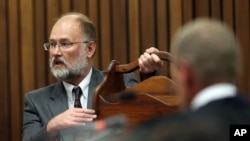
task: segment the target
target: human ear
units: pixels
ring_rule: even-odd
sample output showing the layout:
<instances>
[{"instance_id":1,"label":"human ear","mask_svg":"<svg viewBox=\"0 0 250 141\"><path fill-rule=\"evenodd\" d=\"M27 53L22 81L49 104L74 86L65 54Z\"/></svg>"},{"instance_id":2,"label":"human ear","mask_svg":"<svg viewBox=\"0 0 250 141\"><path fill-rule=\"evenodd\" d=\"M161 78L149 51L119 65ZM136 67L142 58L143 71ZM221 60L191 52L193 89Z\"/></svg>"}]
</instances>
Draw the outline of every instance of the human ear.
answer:
<instances>
[{"instance_id":1,"label":"human ear","mask_svg":"<svg viewBox=\"0 0 250 141\"><path fill-rule=\"evenodd\" d=\"M94 56L96 49L96 42L92 41L88 43L87 48L87 56L88 58L92 58Z\"/></svg>"},{"instance_id":2,"label":"human ear","mask_svg":"<svg viewBox=\"0 0 250 141\"><path fill-rule=\"evenodd\" d=\"M184 61L180 63L178 67L179 71L180 71L180 75L182 83L186 86L184 87L191 88L194 84L194 78L195 80L194 75L194 73L192 68L190 64L185 61Z\"/></svg>"}]
</instances>

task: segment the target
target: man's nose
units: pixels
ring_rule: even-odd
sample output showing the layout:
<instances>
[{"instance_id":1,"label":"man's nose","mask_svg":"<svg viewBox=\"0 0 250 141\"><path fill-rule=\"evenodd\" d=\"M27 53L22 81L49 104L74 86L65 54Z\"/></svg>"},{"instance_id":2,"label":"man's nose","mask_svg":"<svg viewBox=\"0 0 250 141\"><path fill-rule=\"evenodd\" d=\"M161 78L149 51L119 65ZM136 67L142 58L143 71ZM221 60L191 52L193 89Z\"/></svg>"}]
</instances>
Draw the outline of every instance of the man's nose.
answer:
<instances>
[{"instance_id":1,"label":"man's nose","mask_svg":"<svg viewBox=\"0 0 250 141\"><path fill-rule=\"evenodd\" d=\"M52 54L61 55L62 53L61 48L59 44L57 44L54 48L52 51L51 49L52 53Z\"/></svg>"}]
</instances>

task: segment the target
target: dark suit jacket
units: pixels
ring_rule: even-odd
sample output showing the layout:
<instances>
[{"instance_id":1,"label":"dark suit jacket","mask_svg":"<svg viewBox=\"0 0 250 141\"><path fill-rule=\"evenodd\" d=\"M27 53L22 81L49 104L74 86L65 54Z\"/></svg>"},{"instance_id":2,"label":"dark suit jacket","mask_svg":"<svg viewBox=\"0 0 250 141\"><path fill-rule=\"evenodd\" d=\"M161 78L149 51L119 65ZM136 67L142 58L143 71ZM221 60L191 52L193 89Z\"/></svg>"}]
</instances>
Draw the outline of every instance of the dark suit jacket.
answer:
<instances>
[{"instance_id":1,"label":"dark suit jacket","mask_svg":"<svg viewBox=\"0 0 250 141\"><path fill-rule=\"evenodd\" d=\"M26 94L25 97L25 106L23 118L23 133L22 140L25 141L47 141L48 137L46 131L46 125L52 118L68 109L68 103L65 89L62 83L63 82L58 82L58 83L32 91ZM88 104L87 107L90 108L92 107L92 95L93 91L98 84L103 80L103 72L100 71L93 68L93 70L89 86L88 100ZM124 79L126 87L127 86L132 86L136 84L138 82L135 75L131 73L124 75Z\"/></svg>"},{"instance_id":2,"label":"dark suit jacket","mask_svg":"<svg viewBox=\"0 0 250 141\"><path fill-rule=\"evenodd\" d=\"M136 141L140 140L147 141L164 141L166 140L183 141L229 141L230 125L235 124L250 124L250 109L249 102L239 94L236 96L213 101L194 111L189 110L169 116L170 115L156 118L144 123L132 132L124 141Z\"/></svg>"}]
</instances>

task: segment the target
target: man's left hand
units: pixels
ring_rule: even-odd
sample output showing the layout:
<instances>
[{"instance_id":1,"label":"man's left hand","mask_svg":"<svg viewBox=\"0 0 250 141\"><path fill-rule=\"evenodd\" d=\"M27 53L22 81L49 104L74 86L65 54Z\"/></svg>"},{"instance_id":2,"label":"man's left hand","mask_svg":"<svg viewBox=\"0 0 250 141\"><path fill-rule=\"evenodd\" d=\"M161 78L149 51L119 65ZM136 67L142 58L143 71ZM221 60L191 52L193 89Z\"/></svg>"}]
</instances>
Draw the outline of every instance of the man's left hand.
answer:
<instances>
[{"instance_id":1,"label":"man's left hand","mask_svg":"<svg viewBox=\"0 0 250 141\"><path fill-rule=\"evenodd\" d=\"M153 53L158 52L160 51L158 49L154 47L149 47L151 48L146 49L146 51L140 56L138 60L140 69L141 72L146 74L149 73L156 71L157 71L161 68L162 64L162 62L160 58L155 54Z\"/></svg>"}]
</instances>

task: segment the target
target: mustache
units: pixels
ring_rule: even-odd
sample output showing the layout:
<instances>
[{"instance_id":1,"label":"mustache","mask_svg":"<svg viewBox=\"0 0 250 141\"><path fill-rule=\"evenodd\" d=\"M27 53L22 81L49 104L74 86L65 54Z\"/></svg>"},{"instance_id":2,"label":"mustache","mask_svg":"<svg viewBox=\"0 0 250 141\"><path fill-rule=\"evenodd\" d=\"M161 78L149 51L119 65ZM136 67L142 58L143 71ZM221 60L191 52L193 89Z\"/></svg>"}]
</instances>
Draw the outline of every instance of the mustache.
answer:
<instances>
[{"instance_id":1,"label":"mustache","mask_svg":"<svg viewBox=\"0 0 250 141\"><path fill-rule=\"evenodd\" d=\"M50 64L51 66L55 66L53 65L60 63L67 65L67 63L63 57L53 57L52 59L51 57Z\"/></svg>"}]
</instances>

